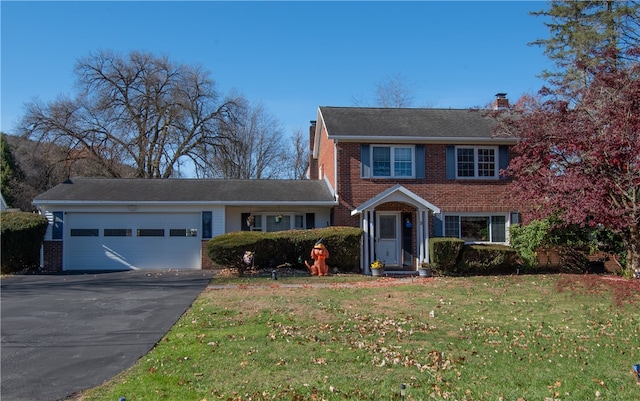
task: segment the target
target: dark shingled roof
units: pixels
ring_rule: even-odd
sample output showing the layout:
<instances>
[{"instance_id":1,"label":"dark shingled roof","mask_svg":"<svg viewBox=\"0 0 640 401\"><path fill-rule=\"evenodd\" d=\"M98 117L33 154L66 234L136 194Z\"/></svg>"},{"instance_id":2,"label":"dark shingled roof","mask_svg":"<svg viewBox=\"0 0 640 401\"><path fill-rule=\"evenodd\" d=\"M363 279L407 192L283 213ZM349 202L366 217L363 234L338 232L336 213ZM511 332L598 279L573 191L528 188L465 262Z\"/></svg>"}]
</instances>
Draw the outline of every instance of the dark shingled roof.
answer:
<instances>
[{"instance_id":1,"label":"dark shingled roof","mask_svg":"<svg viewBox=\"0 0 640 401\"><path fill-rule=\"evenodd\" d=\"M349 107L323 107L319 109L330 139L355 139L369 137L375 138L390 137L399 137L429 140L468 138L489 139L493 137L492 128L496 125L493 120L484 116L482 111L466 109L399 108L371 108Z\"/></svg>"},{"instance_id":2,"label":"dark shingled roof","mask_svg":"<svg viewBox=\"0 0 640 401\"><path fill-rule=\"evenodd\" d=\"M118 202L207 202L227 204L252 204L267 203L331 205L335 203L335 199L326 183L321 180L249 180L227 179L118 179L96 178L73 178L41 194L34 199L34 204L57 202L97 202L101 203Z\"/></svg>"}]
</instances>

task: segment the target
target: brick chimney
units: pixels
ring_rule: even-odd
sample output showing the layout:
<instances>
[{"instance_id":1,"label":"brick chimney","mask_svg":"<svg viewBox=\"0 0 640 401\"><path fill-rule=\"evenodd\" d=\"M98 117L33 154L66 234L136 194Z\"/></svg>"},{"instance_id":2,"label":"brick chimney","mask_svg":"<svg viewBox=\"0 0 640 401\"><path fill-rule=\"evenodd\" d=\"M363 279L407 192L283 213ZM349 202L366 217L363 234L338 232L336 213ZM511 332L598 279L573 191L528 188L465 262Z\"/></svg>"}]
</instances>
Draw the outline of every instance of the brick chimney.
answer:
<instances>
[{"instance_id":1,"label":"brick chimney","mask_svg":"<svg viewBox=\"0 0 640 401\"><path fill-rule=\"evenodd\" d=\"M508 95L505 93L497 93L495 96L496 98L494 102L493 107L494 110L505 109L509 107L509 101L506 96Z\"/></svg>"},{"instance_id":2,"label":"brick chimney","mask_svg":"<svg viewBox=\"0 0 640 401\"><path fill-rule=\"evenodd\" d=\"M314 159L313 155L315 142L316 124L315 120L310 120L309 137L309 180L319 180L318 174L318 170L317 159Z\"/></svg>"}]
</instances>

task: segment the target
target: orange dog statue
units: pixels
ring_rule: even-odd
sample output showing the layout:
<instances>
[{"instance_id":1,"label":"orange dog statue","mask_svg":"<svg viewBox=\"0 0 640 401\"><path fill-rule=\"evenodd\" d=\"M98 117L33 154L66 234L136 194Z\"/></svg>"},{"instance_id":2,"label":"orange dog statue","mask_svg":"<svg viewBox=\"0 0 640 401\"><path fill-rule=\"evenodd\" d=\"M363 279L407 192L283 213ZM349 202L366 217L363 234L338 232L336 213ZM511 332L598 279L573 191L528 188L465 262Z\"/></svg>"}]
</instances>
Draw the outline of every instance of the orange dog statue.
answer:
<instances>
[{"instance_id":1,"label":"orange dog statue","mask_svg":"<svg viewBox=\"0 0 640 401\"><path fill-rule=\"evenodd\" d=\"M328 267L326 264L326 260L329 256L329 251L322 242L318 241L314 246L311 252L311 257L314 261L314 265L310 265L306 260L305 265L310 269L311 275L318 276L328 276Z\"/></svg>"}]
</instances>

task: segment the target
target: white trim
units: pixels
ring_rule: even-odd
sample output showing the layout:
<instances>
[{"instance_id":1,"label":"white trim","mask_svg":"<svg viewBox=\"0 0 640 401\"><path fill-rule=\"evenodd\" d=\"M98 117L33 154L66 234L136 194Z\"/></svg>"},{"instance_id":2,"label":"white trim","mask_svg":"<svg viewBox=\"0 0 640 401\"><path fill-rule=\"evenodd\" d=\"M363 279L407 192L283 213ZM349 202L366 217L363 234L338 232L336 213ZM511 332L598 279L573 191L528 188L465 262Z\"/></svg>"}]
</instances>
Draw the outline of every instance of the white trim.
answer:
<instances>
[{"instance_id":1,"label":"white trim","mask_svg":"<svg viewBox=\"0 0 640 401\"><path fill-rule=\"evenodd\" d=\"M163 206L199 206L203 207L214 206L248 206L252 205L261 206L268 205L291 206L334 206L338 204L337 200L329 201L290 201L286 202L278 201L235 201L231 202L227 201L182 201L178 202L162 201L100 201L78 200L45 200L37 201L32 202L33 205L40 207L48 205L87 206L117 206L140 205Z\"/></svg>"},{"instance_id":2,"label":"white trim","mask_svg":"<svg viewBox=\"0 0 640 401\"><path fill-rule=\"evenodd\" d=\"M316 123L316 131L314 136L314 140L312 156L316 160L319 156L320 138L322 131L322 129L325 125L323 117L320 106L317 109L317 114L319 117Z\"/></svg>"},{"instance_id":3,"label":"white trim","mask_svg":"<svg viewBox=\"0 0 640 401\"><path fill-rule=\"evenodd\" d=\"M396 185L382 192L376 196L361 204L351 211L352 216L362 213L365 209L375 208L377 205L388 202L395 201L406 203L418 208L426 208L433 211L435 213L440 213L440 209L436 206L425 200L421 197L399 184Z\"/></svg>"},{"instance_id":4,"label":"white trim","mask_svg":"<svg viewBox=\"0 0 640 401\"><path fill-rule=\"evenodd\" d=\"M365 140L369 141L374 140L378 143L401 143L422 144L443 144L454 145L458 144L463 145L483 144L500 145L516 145L520 140L516 138L488 137L446 137L402 136L377 136L373 138L356 135L334 135L328 134L328 139L340 140L344 142L357 142L361 143Z\"/></svg>"}]
</instances>

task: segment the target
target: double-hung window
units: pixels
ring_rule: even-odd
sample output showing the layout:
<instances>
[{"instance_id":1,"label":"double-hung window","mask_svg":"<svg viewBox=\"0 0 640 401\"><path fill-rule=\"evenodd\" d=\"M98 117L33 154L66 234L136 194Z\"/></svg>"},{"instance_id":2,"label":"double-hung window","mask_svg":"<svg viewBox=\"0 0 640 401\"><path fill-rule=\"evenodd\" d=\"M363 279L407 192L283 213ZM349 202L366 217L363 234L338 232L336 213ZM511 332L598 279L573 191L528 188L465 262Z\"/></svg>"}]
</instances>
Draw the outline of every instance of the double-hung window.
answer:
<instances>
[{"instance_id":1,"label":"double-hung window","mask_svg":"<svg viewBox=\"0 0 640 401\"><path fill-rule=\"evenodd\" d=\"M403 178L410 178L414 177L414 146L395 146L373 145L371 154L372 162L372 176L380 178L386 177Z\"/></svg>"},{"instance_id":2,"label":"double-hung window","mask_svg":"<svg viewBox=\"0 0 640 401\"><path fill-rule=\"evenodd\" d=\"M498 152L496 147L456 147L456 174L457 178L489 178L493 179L498 178Z\"/></svg>"}]
</instances>

